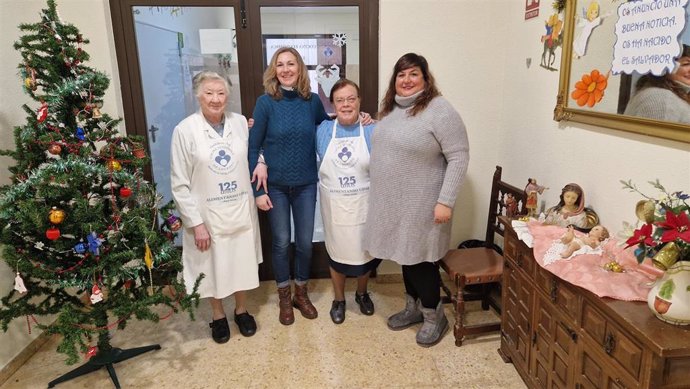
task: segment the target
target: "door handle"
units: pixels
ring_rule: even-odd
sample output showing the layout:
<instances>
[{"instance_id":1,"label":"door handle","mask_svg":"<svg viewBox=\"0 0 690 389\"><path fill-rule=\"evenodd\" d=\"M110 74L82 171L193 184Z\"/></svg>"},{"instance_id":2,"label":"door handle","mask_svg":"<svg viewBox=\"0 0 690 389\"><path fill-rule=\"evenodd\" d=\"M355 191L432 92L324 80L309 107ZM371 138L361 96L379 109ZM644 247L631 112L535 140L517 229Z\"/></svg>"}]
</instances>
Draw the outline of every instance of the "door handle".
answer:
<instances>
[{"instance_id":1,"label":"door handle","mask_svg":"<svg viewBox=\"0 0 690 389\"><path fill-rule=\"evenodd\" d=\"M557 298L558 294L558 282L554 279L553 278L550 293L550 298L553 303L556 303Z\"/></svg>"}]
</instances>

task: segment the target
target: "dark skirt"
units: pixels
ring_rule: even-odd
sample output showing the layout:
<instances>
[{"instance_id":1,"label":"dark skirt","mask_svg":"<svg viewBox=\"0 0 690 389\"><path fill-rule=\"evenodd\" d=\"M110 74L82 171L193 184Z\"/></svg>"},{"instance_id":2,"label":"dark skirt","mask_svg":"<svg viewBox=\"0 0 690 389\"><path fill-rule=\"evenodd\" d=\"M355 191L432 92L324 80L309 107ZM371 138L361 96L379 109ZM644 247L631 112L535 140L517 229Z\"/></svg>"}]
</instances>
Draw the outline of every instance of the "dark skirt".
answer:
<instances>
[{"instance_id":1,"label":"dark skirt","mask_svg":"<svg viewBox=\"0 0 690 389\"><path fill-rule=\"evenodd\" d=\"M346 276L357 277L364 275L370 271L376 269L382 260L378 258L375 258L368 262L364 264L360 265L352 265L340 263L333 260L329 256L329 264L332 269L339 273L346 275Z\"/></svg>"}]
</instances>

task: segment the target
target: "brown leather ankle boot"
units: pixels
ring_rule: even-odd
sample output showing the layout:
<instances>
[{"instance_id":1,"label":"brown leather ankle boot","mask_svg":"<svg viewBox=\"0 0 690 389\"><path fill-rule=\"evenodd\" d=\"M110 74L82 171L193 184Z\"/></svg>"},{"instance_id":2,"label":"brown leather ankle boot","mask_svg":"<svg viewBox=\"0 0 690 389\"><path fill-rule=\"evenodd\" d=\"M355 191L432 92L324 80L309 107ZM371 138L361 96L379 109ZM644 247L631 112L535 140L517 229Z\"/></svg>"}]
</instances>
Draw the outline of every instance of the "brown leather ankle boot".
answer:
<instances>
[{"instance_id":1,"label":"brown leather ankle boot","mask_svg":"<svg viewBox=\"0 0 690 389\"><path fill-rule=\"evenodd\" d=\"M289 325L293 324L294 320L294 315L292 303L291 298L291 292L289 284L287 287L278 288L279 304L279 320L281 324L285 325Z\"/></svg>"},{"instance_id":2,"label":"brown leather ankle boot","mask_svg":"<svg viewBox=\"0 0 690 389\"><path fill-rule=\"evenodd\" d=\"M295 283L295 293L294 297L293 302L294 307L298 309L305 318L309 319L313 319L317 318L318 314L317 310L311 302L308 296L307 291L307 285L300 286Z\"/></svg>"}]
</instances>

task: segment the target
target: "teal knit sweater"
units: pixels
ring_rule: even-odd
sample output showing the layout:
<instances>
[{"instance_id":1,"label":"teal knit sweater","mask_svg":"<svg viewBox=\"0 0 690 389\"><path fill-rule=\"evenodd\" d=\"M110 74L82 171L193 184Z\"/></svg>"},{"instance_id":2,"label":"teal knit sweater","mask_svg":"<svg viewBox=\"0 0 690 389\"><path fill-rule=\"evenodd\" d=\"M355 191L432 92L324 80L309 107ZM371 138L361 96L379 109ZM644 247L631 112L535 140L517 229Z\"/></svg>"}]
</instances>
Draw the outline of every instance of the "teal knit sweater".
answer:
<instances>
[{"instance_id":1,"label":"teal knit sweater","mask_svg":"<svg viewBox=\"0 0 690 389\"><path fill-rule=\"evenodd\" d=\"M277 101L268 95L262 95L257 101L253 115L254 124L249 134L249 151L248 155L250 174L254 171L258 158L259 151L263 149L264 160L269 167L268 174L268 187L272 184L288 186L298 186L318 182L315 152L315 140L316 126L324 120L329 119L318 96L313 92L309 100L302 99L297 92L282 90L283 97ZM265 195L264 188L254 192L255 196Z\"/></svg>"}]
</instances>

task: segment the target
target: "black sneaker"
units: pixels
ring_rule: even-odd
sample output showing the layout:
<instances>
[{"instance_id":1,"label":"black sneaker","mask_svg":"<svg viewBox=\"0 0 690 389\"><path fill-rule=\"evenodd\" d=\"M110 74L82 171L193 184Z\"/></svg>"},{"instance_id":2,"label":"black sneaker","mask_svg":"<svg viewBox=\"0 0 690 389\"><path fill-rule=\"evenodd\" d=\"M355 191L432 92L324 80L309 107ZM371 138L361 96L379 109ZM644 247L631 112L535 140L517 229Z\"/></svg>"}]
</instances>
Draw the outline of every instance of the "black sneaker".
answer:
<instances>
[{"instance_id":1,"label":"black sneaker","mask_svg":"<svg viewBox=\"0 0 690 389\"><path fill-rule=\"evenodd\" d=\"M361 295L356 291L355 298L355 302L359 305L361 313L368 315L374 315L374 304L370 297L368 291Z\"/></svg>"},{"instance_id":2,"label":"black sneaker","mask_svg":"<svg viewBox=\"0 0 690 389\"><path fill-rule=\"evenodd\" d=\"M346 301L339 301L333 300L330 312L330 316L332 320L335 324L341 324L345 319L345 313Z\"/></svg>"},{"instance_id":3,"label":"black sneaker","mask_svg":"<svg viewBox=\"0 0 690 389\"><path fill-rule=\"evenodd\" d=\"M215 342L220 344L228 342L230 338L230 331L227 318L225 317L221 319L213 320L209 325L212 331L212 337Z\"/></svg>"},{"instance_id":4,"label":"black sneaker","mask_svg":"<svg viewBox=\"0 0 690 389\"><path fill-rule=\"evenodd\" d=\"M247 312L243 312L245 313L237 314L235 312L234 319L235 322L239 328L241 334L246 337L250 337L256 333L257 326L254 318Z\"/></svg>"}]
</instances>

